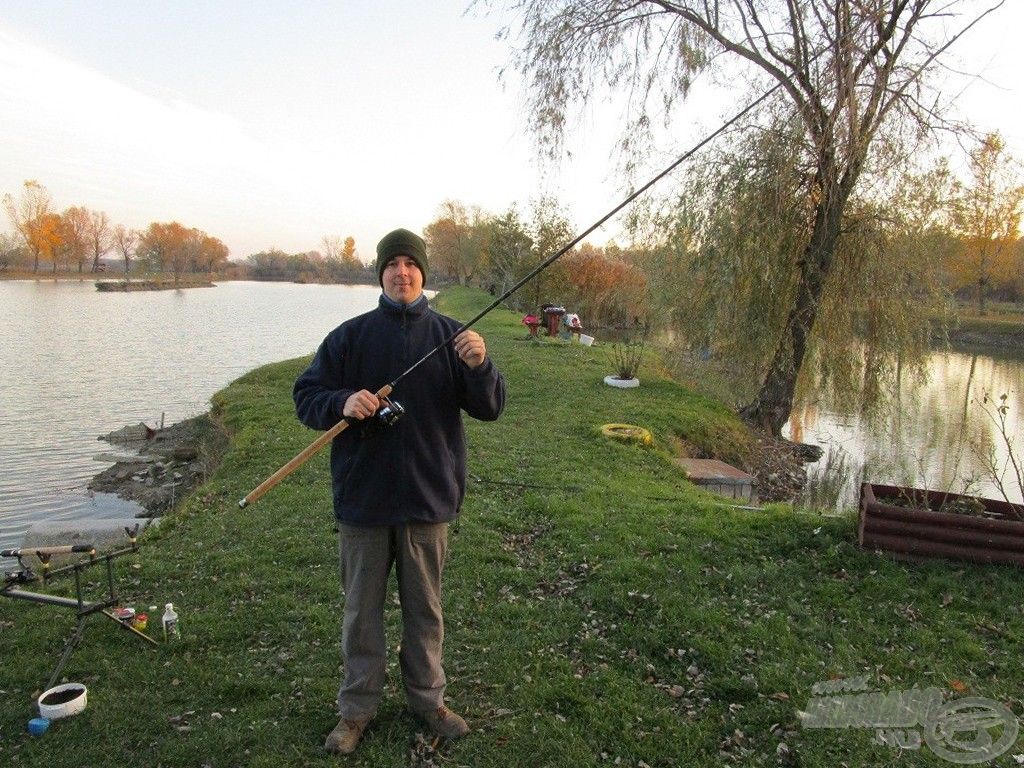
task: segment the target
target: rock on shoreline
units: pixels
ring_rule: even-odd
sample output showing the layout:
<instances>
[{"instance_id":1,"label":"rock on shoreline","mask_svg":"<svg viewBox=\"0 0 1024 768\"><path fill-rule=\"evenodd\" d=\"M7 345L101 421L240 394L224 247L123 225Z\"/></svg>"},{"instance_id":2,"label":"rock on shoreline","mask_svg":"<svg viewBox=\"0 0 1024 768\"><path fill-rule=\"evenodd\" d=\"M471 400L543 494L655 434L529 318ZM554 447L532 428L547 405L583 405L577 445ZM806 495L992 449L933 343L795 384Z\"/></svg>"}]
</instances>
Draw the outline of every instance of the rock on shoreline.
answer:
<instances>
[{"instance_id":1,"label":"rock on shoreline","mask_svg":"<svg viewBox=\"0 0 1024 768\"><path fill-rule=\"evenodd\" d=\"M111 467L97 474L88 485L89 490L113 493L123 499L136 502L146 510L140 517L159 517L171 508L194 488L203 483L219 463L229 440L224 429L206 413L156 431L144 425L128 426L98 438L137 451L139 456L119 460Z\"/></svg>"},{"instance_id":2,"label":"rock on shoreline","mask_svg":"<svg viewBox=\"0 0 1024 768\"><path fill-rule=\"evenodd\" d=\"M780 502L793 502L803 489L807 482L806 464L820 458L821 450L818 446L800 444L758 433L757 443L752 455L750 472L755 476L757 496L762 503Z\"/></svg>"}]
</instances>

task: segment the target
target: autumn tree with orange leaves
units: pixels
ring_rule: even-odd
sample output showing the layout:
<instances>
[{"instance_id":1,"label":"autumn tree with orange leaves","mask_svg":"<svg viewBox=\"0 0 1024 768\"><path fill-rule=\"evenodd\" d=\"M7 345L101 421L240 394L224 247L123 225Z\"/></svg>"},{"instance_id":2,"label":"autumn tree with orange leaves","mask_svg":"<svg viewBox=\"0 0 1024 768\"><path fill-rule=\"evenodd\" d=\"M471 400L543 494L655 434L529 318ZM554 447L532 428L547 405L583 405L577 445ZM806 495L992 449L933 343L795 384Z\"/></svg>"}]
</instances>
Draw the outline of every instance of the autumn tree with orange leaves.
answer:
<instances>
[{"instance_id":1,"label":"autumn tree with orange leaves","mask_svg":"<svg viewBox=\"0 0 1024 768\"><path fill-rule=\"evenodd\" d=\"M646 315L644 298L647 279L640 270L623 259L620 251L616 247L601 248L585 241L576 251L566 257L566 274L571 287L570 298L574 311L582 316L586 324L615 325L629 325L638 317Z\"/></svg>"},{"instance_id":2,"label":"autumn tree with orange leaves","mask_svg":"<svg viewBox=\"0 0 1024 768\"><path fill-rule=\"evenodd\" d=\"M953 220L964 245L962 256L953 262L951 270L958 287L974 284L976 291L979 314L986 314L986 297L994 282L1012 282L1016 272L1015 253L1024 202L1024 186L1020 182L1020 172L1016 161L1007 153L1004 140L997 132L986 136L970 154L971 184L964 189Z\"/></svg>"},{"instance_id":3,"label":"autumn tree with orange leaves","mask_svg":"<svg viewBox=\"0 0 1024 768\"><path fill-rule=\"evenodd\" d=\"M64 221L61 215L54 212L46 212L33 224L33 241L38 249L39 256L52 262L53 272L57 271L58 262L62 256L64 246L65 228Z\"/></svg>"},{"instance_id":4,"label":"autumn tree with orange leaves","mask_svg":"<svg viewBox=\"0 0 1024 768\"><path fill-rule=\"evenodd\" d=\"M53 242L51 237L54 233L47 230L48 225L52 231L52 220L48 222L47 217L52 211L52 200L48 191L38 181L26 179L21 197L17 198L8 193L3 196L3 204L13 226L22 239L33 259L33 271L38 272L40 259L44 257L52 257Z\"/></svg>"},{"instance_id":5,"label":"autumn tree with orange leaves","mask_svg":"<svg viewBox=\"0 0 1024 768\"><path fill-rule=\"evenodd\" d=\"M3 205L24 247L21 258L31 257L34 272L38 272L40 261L49 261L55 274L61 266L69 272L72 264L77 264L79 274L83 273L85 262L91 261L91 272L100 271L102 257L116 246L128 274L132 255L142 259L155 271L173 272L176 285L180 280L183 272L212 273L227 264L229 250L222 241L197 228L189 228L176 221L151 223L141 234L122 225L113 226L107 213L80 206L71 206L59 214L53 210L52 198L46 188L34 180L26 180L20 198L7 193L3 197ZM345 244L354 254L354 242Z\"/></svg>"},{"instance_id":6,"label":"autumn tree with orange leaves","mask_svg":"<svg viewBox=\"0 0 1024 768\"><path fill-rule=\"evenodd\" d=\"M227 247L221 240L198 229L191 229L187 241L188 263L189 270L194 273L211 273L227 262L229 251Z\"/></svg>"},{"instance_id":7,"label":"autumn tree with orange leaves","mask_svg":"<svg viewBox=\"0 0 1024 768\"><path fill-rule=\"evenodd\" d=\"M79 274L83 272L84 264L87 259L90 235L91 215L88 209L80 206L72 206L65 210L61 217L61 242L59 252L61 260L69 271L72 263L77 264ZM56 263L53 270L56 271Z\"/></svg>"},{"instance_id":8,"label":"autumn tree with orange leaves","mask_svg":"<svg viewBox=\"0 0 1024 768\"><path fill-rule=\"evenodd\" d=\"M187 265L190 230L176 221L164 223L152 222L140 236L137 248L137 255L148 260L159 272L171 271L176 285L180 283L180 276Z\"/></svg>"},{"instance_id":9,"label":"autumn tree with orange leaves","mask_svg":"<svg viewBox=\"0 0 1024 768\"><path fill-rule=\"evenodd\" d=\"M354 237L326 236L321 240L323 262L319 262L310 254L302 255L308 263L300 268L308 272L310 266L316 266L319 280L346 283L364 281L372 272L372 268L368 269L358 257Z\"/></svg>"},{"instance_id":10,"label":"autumn tree with orange leaves","mask_svg":"<svg viewBox=\"0 0 1024 768\"><path fill-rule=\"evenodd\" d=\"M135 252L137 258L147 260L151 268L161 272L172 272L175 285L180 284L183 273L211 273L226 263L229 253L227 247L218 239L196 228L188 228L176 221L163 223L154 222L139 234Z\"/></svg>"},{"instance_id":11,"label":"autumn tree with orange leaves","mask_svg":"<svg viewBox=\"0 0 1024 768\"><path fill-rule=\"evenodd\" d=\"M324 236L321 242L322 246L322 254L327 261L336 263L343 267L350 268L363 268L356 254L355 239L350 236L343 238L339 236Z\"/></svg>"}]
</instances>

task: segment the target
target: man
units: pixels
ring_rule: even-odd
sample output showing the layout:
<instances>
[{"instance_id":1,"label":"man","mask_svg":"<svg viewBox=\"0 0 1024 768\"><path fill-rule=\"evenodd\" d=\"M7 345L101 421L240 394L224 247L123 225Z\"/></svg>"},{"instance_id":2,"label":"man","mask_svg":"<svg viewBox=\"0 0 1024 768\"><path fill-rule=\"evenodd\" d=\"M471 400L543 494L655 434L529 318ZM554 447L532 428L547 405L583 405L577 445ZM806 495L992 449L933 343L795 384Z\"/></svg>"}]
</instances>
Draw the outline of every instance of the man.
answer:
<instances>
[{"instance_id":1,"label":"man","mask_svg":"<svg viewBox=\"0 0 1024 768\"><path fill-rule=\"evenodd\" d=\"M343 323L325 338L308 369L296 381L293 393L299 420L314 429L330 429L344 416L353 424L332 441L331 462L334 510L340 530L339 548L345 601L342 640L344 677L338 696L339 723L326 740L325 749L345 755L355 750L380 701L385 677L385 644L383 614L388 574L395 564L403 623L399 660L409 708L439 736L453 739L469 732L465 720L444 706L445 676L441 663L442 640L441 575L446 555L448 522L456 517L464 495L466 446L461 411L481 420L496 420L504 407L505 381L487 354L483 337L469 329L421 365L393 392L407 413L390 427L375 416L382 403L372 392L392 380L453 334L461 324L430 309L422 290L429 268L424 240L408 230L398 229L385 236L377 246L377 272L383 292L376 309Z\"/></svg>"}]
</instances>

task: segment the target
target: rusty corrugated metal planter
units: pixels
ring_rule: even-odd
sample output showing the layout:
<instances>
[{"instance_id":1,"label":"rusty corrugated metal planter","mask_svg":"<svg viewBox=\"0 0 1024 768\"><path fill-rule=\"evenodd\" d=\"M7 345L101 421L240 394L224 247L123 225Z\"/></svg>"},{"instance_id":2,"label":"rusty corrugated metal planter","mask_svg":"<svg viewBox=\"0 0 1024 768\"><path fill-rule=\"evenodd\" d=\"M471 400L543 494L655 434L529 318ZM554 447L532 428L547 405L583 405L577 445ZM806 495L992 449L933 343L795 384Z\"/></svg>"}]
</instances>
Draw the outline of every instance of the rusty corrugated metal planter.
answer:
<instances>
[{"instance_id":1,"label":"rusty corrugated metal planter","mask_svg":"<svg viewBox=\"0 0 1024 768\"><path fill-rule=\"evenodd\" d=\"M1004 563L1024 567L1024 506L995 500L903 487L863 483L860 494L859 543L865 548L888 551L899 557L941 557L987 563ZM983 505L988 515L983 517L941 512L937 511L944 505L961 499L975 499ZM901 506L888 502L893 499L901 500ZM904 506L910 499L917 507Z\"/></svg>"}]
</instances>

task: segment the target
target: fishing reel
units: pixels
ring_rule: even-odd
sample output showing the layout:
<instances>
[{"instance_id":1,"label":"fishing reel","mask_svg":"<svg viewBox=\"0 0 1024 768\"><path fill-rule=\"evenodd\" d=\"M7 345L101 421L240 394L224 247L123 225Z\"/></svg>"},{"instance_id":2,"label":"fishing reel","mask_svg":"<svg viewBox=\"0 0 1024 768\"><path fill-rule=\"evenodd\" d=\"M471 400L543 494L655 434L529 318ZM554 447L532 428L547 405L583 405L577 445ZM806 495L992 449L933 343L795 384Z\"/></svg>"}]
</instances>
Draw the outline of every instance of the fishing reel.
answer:
<instances>
[{"instance_id":1,"label":"fishing reel","mask_svg":"<svg viewBox=\"0 0 1024 768\"><path fill-rule=\"evenodd\" d=\"M385 428L390 427L397 423L405 413L405 409L398 401L389 399L385 397L381 399L383 406L371 417L364 422L362 433L363 437L369 437L376 434Z\"/></svg>"}]
</instances>

